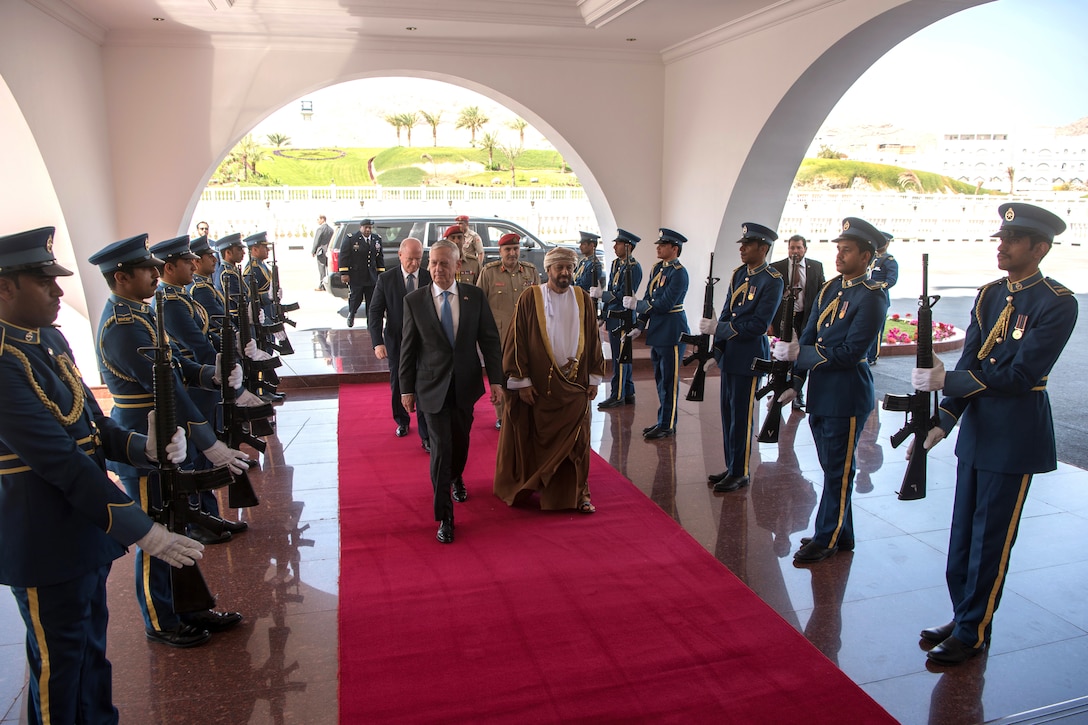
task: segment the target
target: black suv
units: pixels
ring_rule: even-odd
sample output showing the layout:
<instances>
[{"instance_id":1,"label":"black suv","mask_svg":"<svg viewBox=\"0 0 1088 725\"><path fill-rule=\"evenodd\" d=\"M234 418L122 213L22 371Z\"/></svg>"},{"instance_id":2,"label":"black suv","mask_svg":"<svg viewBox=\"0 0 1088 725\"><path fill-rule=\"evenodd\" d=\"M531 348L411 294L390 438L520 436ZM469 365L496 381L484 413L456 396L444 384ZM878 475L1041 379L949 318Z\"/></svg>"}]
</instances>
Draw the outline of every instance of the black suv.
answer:
<instances>
[{"instance_id":1,"label":"black suv","mask_svg":"<svg viewBox=\"0 0 1088 725\"><path fill-rule=\"evenodd\" d=\"M397 254L402 239L413 237L423 241L425 267L430 246L443 238L446 229L456 223L454 216L360 217L336 222L336 231L329 248L329 274L326 287L335 296L343 298L348 297L348 289L341 281L338 273L340 248L345 238L359 231L361 221L366 217L373 221L373 231L382 237L386 270L400 263ZM496 218L476 218L469 222L469 227L480 236L484 246L485 258L482 264L499 259L499 239L510 232L521 236L521 249L520 258L535 265L539 272L543 273L545 253L555 246L568 247L578 252L577 243L558 245L543 241L514 222Z\"/></svg>"}]
</instances>

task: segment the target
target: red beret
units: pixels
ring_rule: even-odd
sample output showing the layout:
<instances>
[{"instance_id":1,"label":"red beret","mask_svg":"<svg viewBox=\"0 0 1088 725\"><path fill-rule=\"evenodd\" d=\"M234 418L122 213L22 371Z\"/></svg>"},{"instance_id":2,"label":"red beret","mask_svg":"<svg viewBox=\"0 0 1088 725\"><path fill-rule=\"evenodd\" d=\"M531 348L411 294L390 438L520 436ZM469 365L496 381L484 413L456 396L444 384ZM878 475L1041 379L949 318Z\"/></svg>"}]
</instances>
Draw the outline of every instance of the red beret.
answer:
<instances>
[{"instance_id":1,"label":"red beret","mask_svg":"<svg viewBox=\"0 0 1088 725\"><path fill-rule=\"evenodd\" d=\"M507 233L501 237L498 243L500 247L508 245L515 245L520 243L520 236L515 233Z\"/></svg>"},{"instance_id":2,"label":"red beret","mask_svg":"<svg viewBox=\"0 0 1088 725\"><path fill-rule=\"evenodd\" d=\"M447 228L444 234L444 238L448 239L451 235L455 234L462 235L464 234L458 225L454 225Z\"/></svg>"},{"instance_id":3,"label":"red beret","mask_svg":"<svg viewBox=\"0 0 1088 725\"><path fill-rule=\"evenodd\" d=\"M466 215L460 215L455 218L455 221L460 222L468 222L470 218Z\"/></svg>"}]
</instances>

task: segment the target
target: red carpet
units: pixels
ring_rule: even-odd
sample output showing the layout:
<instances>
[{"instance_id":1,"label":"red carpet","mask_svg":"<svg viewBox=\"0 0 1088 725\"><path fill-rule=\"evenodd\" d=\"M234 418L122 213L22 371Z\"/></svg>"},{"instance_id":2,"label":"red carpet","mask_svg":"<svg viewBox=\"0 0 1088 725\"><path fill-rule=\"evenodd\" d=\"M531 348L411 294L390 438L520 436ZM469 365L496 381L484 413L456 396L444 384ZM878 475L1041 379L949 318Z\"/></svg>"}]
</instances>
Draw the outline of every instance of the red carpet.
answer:
<instances>
[{"instance_id":1,"label":"red carpet","mask_svg":"<svg viewBox=\"0 0 1088 725\"><path fill-rule=\"evenodd\" d=\"M552 513L508 508L491 493L497 435L487 400L478 406L466 483L470 499L456 506L456 542L447 546L436 542L427 461L414 428L407 438L393 438L387 384L341 386L339 424L341 527L340 638L340 710L342 723L407 722L589 722L616 721L770 723L885 723L893 719L634 486L595 455L589 480L598 514Z\"/></svg>"}]
</instances>

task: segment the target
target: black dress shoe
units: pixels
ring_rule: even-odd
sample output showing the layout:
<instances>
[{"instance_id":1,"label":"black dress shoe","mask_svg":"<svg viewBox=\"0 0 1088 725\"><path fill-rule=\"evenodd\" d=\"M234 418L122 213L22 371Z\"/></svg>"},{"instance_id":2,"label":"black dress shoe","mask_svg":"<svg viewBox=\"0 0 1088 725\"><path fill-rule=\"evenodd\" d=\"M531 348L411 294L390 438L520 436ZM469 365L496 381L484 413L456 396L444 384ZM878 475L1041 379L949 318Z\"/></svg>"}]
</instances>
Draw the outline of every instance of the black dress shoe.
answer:
<instances>
[{"instance_id":1,"label":"black dress shoe","mask_svg":"<svg viewBox=\"0 0 1088 725\"><path fill-rule=\"evenodd\" d=\"M224 530L221 534L216 534L207 528L197 525L190 525L189 530L187 535L191 538L206 546L225 543L229 542L232 538L232 532Z\"/></svg>"},{"instance_id":2,"label":"black dress shoe","mask_svg":"<svg viewBox=\"0 0 1088 725\"><path fill-rule=\"evenodd\" d=\"M354 325L354 315L349 315L347 319L347 327L352 328Z\"/></svg>"},{"instance_id":3,"label":"black dress shoe","mask_svg":"<svg viewBox=\"0 0 1088 725\"><path fill-rule=\"evenodd\" d=\"M452 521L448 520L443 520L440 525L435 538L441 543L446 544L453 543L454 539L454 531Z\"/></svg>"},{"instance_id":4,"label":"black dress shoe","mask_svg":"<svg viewBox=\"0 0 1088 725\"><path fill-rule=\"evenodd\" d=\"M597 406L597 410L604 410L621 407L626 404L623 399L610 398Z\"/></svg>"},{"instance_id":5,"label":"black dress shoe","mask_svg":"<svg viewBox=\"0 0 1088 725\"><path fill-rule=\"evenodd\" d=\"M675 433L675 429L671 428L664 428L656 427L644 436L647 440L652 440L661 439L673 436Z\"/></svg>"},{"instance_id":6,"label":"black dress shoe","mask_svg":"<svg viewBox=\"0 0 1088 725\"><path fill-rule=\"evenodd\" d=\"M234 521L217 517L213 517L219 521L219 526L224 530L232 534L240 533L248 530L248 522Z\"/></svg>"},{"instance_id":7,"label":"black dress shoe","mask_svg":"<svg viewBox=\"0 0 1088 725\"><path fill-rule=\"evenodd\" d=\"M395 434L398 438L406 436L408 432L408 425L398 425L395 431Z\"/></svg>"},{"instance_id":8,"label":"black dress shoe","mask_svg":"<svg viewBox=\"0 0 1088 725\"><path fill-rule=\"evenodd\" d=\"M938 644L943 642L951 636L956 624L952 621L946 624L921 630L920 637L925 641Z\"/></svg>"},{"instance_id":9,"label":"black dress shoe","mask_svg":"<svg viewBox=\"0 0 1088 725\"><path fill-rule=\"evenodd\" d=\"M213 633L225 631L235 626L243 620L243 614L236 612L221 612L213 610L207 610L183 615L185 623L197 629L203 629Z\"/></svg>"},{"instance_id":10,"label":"black dress shoe","mask_svg":"<svg viewBox=\"0 0 1088 725\"><path fill-rule=\"evenodd\" d=\"M656 425L653 425L643 429L642 432L644 436L648 434L658 428L658 424L654 424Z\"/></svg>"},{"instance_id":11,"label":"black dress shoe","mask_svg":"<svg viewBox=\"0 0 1088 725\"><path fill-rule=\"evenodd\" d=\"M724 480L729 476L728 471L724 471L718 474L710 474L707 479L709 484L716 484Z\"/></svg>"},{"instance_id":12,"label":"black dress shoe","mask_svg":"<svg viewBox=\"0 0 1088 725\"><path fill-rule=\"evenodd\" d=\"M935 647L927 652L927 658L934 663L942 665L954 665L962 663L984 651L985 645L974 647L959 640L953 636L950 636Z\"/></svg>"},{"instance_id":13,"label":"black dress shoe","mask_svg":"<svg viewBox=\"0 0 1088 725\"><path fill-rule=\"evenodd\" d=\"M501 430L502 425L501 420L496 420L494 426L495 430Z\"/></svg>"},{"instance_id":14,"label":"black dress shoe","mask_svg":"<svg viewBox=\"0 0 1088 725\"><path fill-rule=\"evenodd\" d=\"M462 479L459 478L452 481L452 497L455 502L465 502L467 499L467 491Z\"/></svg>"},{"instance_id":15,"label":"black dress shoe","mask_svg":"<svg viewBox=\"0 0 1088 725\"><path fill-rule=\"evenodd\" d=\"M853 551L855 547L855 542L852 540L846 541L840 538L839 542L836 547L840 551ZM799 542L803 545L805 545L812 541L812 537L802 537Z\"/></svg>"},{"instance_id":16,"label":"black dress shoe","mask_svg":"<svg viewBox=\"0 0 1088 725\"><path fill-rule=\"evenodd\" d=\"M431 446L428 439L422 439L421 444L422 449L429 454L431 451Z\"/></svg>"},{"instance_id":17,"label":"black dress shoe","mask_svg":"<svg viewBox=\"0 0 1088 725\"><path fill-rule=\"evenodd\" d=\"M838 551L837 547L826 548L814 542L810 541L808 544L804 544L794 555L794 561L800 563L814 563L822 561L832 556Z\"/></svg>"},{"instance_id":18,"label":"black dress shoe","mask_svg":"<svg viewBox=\"0 0 1088 725\"><path fill-rule=\"evenodd\" d=\"M632 396L627 396L624 400L624 404L627 405L631 405L635 404L636 400L635 395L630 395Z\"/></svg>"},{"instance_id":19,"label":"black dress shoe","mask_svg":"<svg viewBox=\"0 0 1088 725\"><path fill-rule=\"evenodd\" d=\"M180 648L186 648L198 646L208 641L210 634L206 629L193 627L184 623L180 623L174 630L161 630L145 629L145 634L148 640L173 647Z\"/></svg>"},{"instance_id":20,"label":"black dress shoe","mask_svg":"<svg viewBox=\"0 0 1088 725\"><path fill-rule=\"evenodd\" d=\"M722 480L714 486L713 490L717 493L724 493L736 491L748 485L750 481L749 476L729 476Z\"/></svg>"}]
</instances>

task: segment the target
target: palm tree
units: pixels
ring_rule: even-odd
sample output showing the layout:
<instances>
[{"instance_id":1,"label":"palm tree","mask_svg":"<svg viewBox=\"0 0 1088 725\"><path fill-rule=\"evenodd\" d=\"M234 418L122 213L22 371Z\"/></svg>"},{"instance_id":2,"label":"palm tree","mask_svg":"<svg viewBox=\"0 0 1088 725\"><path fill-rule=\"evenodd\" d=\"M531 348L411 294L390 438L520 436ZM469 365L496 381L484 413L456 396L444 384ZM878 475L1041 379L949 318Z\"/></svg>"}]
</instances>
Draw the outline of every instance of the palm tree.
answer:
<instances>
[{"instance_id":1,"label":"palm tree","mask_svg":"<svg viewBox=\"0 0 1088 725\"><path fill-rule=\"evenodd\" d=\"M385 121L394 127L396 131L397 141L397 146L401 146L401 129L403 128L404 122L401 114L388 114L383 117Z\"/></svg>"},{"instance_id":2,"label":"palm tree","mask_svg":"<svg viewBox=\"0 0 1088 725\"><path fill-rule=\"evenodd\" d=\"M497 134L489 132L482 136L480 141L482 149L486 151L488 155L488 170L494 170L495 166L494 161L494 151L499 145L499 140Z\"/></svg>"},{"instance_id":3,"label":"palm tree","mask_svg":"<svg viewBox=\"0 0 1088 725\"><path fill-rule=\"evenodd\" d=\"M457 129L465 128L469 129L471 133L471 144L475 146L477 131L491 120L483 114L477 106L470 106L461 110L456 126Z\"/></svg>"},{"instance_id":4,"label":"palm tree","mask_svg":"<svg viewBox=\"0 0 1088 725\"><path fill-rule=\"evenodd\" d=\"M291 143L291 139L284 134L276 133L266 135L267 144L280 148Z\"/></svg>"},{"instance_id":5,"label":"palm tree","mask_svg":"<svg viewBox=\"0 0 1088 725\"><path fill-rule=\"evenodd\" d=\"M257 174L256 166L258 162L267 158L263 151L253 138L251 134L247 134L238 142L231 154L241 163L243 171L243 181L247 181L250 173Z\"/></svg>"},{"instance_id":6,"label":"palm tree","mask_svg":"<svg viewBox=\"0 0 1088 725\"><path fill-rule=\"evenodd\" d=\"M516 163L518 158L523 154L524 150L522 146L516 146L503 144L499 146L500 152L506 157L510 164L511 180L512 186L516 186Z\"/></svg>"},{"instance_id":7,"label":"palm tree","mask_svg":"<svg viewBox=\"0 0 1088 725\"><path fill-rule=\"evenodd\" d=\"M1009 180L1010 184L1010 189L1009 193L1010 195L1014 193L1015 177L1015 167L1009 166L1006 170L1007 176Z\"/></svg>"},{"instance_id":8,"label":"palm tree","mask_svg":"<svg viewBox=\"0 0 1088 725\"><path fill-rule=\"evenodd\" d=\"M430 113L426 111L420 111L420 114L425 122L432 128L433 144L437 148L437 128L441 121L442 111L438 111L434 113Z\"/></svg>"},{"instance_id":9,"label":"palm tree","mask_svg":"<svg viewBox=\"0 0 1088 725\"><path fill-rule=\"evenodd\" d=\"M421 119L418 113L414 111L400 114L403 127L407 129L407 144L410 148L412 144L411 135L412 137L412 129L420 123Z\"/></svg>"},{"instance_id":10,"label":"palm tree","mask_svg":"<svg viewBox=\"0 0 1088 725\"><path fill-rule=\"evenodd\" d=\"M519 135L519 142L522 147L524 146L524 138L525 128L529 126L528 122L519 117L512 121L508 122L507 126L512 129L518 131Z\"/></svg>"}]
</instances>

